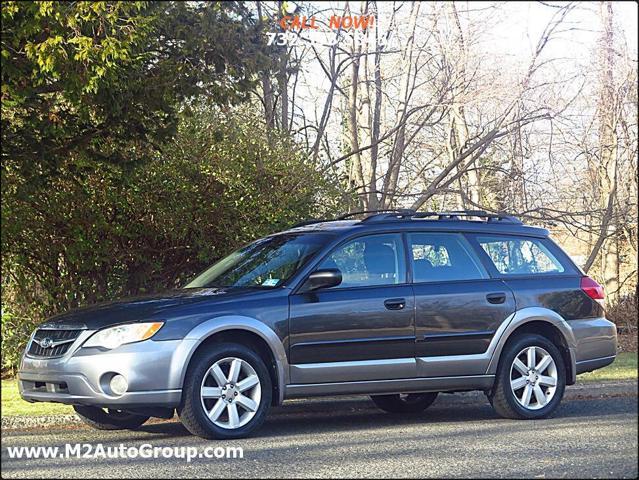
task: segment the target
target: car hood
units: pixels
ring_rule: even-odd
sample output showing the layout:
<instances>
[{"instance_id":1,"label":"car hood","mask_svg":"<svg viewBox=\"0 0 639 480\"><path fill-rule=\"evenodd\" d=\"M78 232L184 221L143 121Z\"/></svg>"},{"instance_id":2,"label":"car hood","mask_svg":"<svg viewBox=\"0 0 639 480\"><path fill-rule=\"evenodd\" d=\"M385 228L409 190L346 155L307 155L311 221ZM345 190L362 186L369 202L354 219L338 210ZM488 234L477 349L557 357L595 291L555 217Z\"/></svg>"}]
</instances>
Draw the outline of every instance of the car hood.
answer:
<instances>
[{"instance_id":1,"label":"car hood","mask_svg":"<svg viewBox=\"0 0 639 480\"><path fill-rule=\"evenodd\" d=\"M52 317L39 327L42 328L57 328L98 329L125 323L163 320L170 310L198 303L216 303L257 294L264 293L264 289L236 288L190 288L164 292L164 293L127 298L76 309Z\"/></svg>"}]
</instances>

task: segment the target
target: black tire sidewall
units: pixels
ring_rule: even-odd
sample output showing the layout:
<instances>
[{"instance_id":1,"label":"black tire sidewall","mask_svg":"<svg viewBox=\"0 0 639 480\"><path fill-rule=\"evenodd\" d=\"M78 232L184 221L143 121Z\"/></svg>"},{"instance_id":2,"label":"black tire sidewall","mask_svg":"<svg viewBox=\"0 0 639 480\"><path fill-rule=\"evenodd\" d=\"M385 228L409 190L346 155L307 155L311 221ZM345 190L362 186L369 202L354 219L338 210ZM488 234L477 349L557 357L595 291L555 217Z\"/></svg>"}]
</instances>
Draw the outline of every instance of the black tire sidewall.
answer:
<instances>
[{"instance_id":1,"label":"black tire sidewall","mask_svg":"<svg viewBox=\"0 0 639 480\"><path fill-rule=\"evenodd\" d=\"M180 417L186 409L188 413L197 423L199 428L196 434L207 438L224 439L229 439L246 437L263 423L272 400L272 385L270 375L262 359L252 351L242 345L225 343L217 345L209 350L198 354L191 362L184 384L183 401L178 410ZM248 362L258 375L261 385L261 400L255 416L245 425L236 429L226 429L216 425L209 419L202 405L200 395L201 384L205 374L214 363L226 357L236 357Z\"/></svg>"},{"instance_id":2,"label":"black tire sidewall","mask_svg":"<svg viewBox=\"0 0 639 480\"><path fill-rule=\"evenodd\" d=\"M514 342L507 346L507 351L504 352L498 373L500 388L504 389L505 398L511 408L522 418L533 419L546 417L553 413L563 398L566 384L566 370L564 361L560 351L550 340L540 335L529 334L518 338ZM550 402L542 408L537 410L530 410L520 405L511 389L510 382L510 373L512 364L516 356L524 349L531 346L540 347L547 351L552 357L556 365L558 378L556 391Z\"/></svg>"},{"instance_id":3,"label":"black tire sidewall","mask_svg":"<svg viewBox=\"0 0 639 480\"><path fill-rule=\"evenodd\" d=\"M150 417L141 415L131 414L126 414L122 416L116 416L112 415L98 407L84 406L77 405L73 407L77 416L85 423L97 429L106 430L137 429L147 421Z\"/></svg>"}]
</instances>

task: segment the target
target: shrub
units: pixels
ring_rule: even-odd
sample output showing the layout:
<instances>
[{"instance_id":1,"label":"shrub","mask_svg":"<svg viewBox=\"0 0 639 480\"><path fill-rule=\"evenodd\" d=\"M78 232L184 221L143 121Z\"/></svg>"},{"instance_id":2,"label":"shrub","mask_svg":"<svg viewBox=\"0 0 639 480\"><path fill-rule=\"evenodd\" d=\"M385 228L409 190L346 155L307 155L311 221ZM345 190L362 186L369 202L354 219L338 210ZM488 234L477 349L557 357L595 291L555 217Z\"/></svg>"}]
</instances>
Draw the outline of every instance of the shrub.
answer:
<instances>
[{"instance_id":1,"label":"shrub","mask_svg":"<svg viewBox=\"0 0 639 480\"><path fill-rule=\"evenodd\" d=\"M14 375L21 356L23 351L25 342L29 337L35 326L35 322L27 318L14 317L11 313L3 309L1 317L2 353L2 371L3 375Z\"/></svg>"},{"instance_id":2,"label":"shrub","mask_svg":"<svg viewBox=\"0 0 639 480\"><path fill-rule=\"evenodd\" d=\"M77 170L77 160L50 181L45 195L34 197L21 195L21 178L16 171L3 170L2 241L3 278L2 370L14 368L31 328L48 316L75 307L118 297L179 287L190 277L240 245L314 215L321 215L335 208L332 184L303 156L295 143L285 135L267 131L261 122L244 109L229 112L199 108L184 115L175 140L162 148L162 154L128 169L108 163L90 163L99 167Z\"/></svg>"},{"instance_id":3,"label":"shrub","mask_svg":"<svg viewBox=\"0 0 639 480\"><path fill-rule=\"evenodd\" d=\"M615 323L620 333L632 333L636 335L637 329L638 316L637 293L631 293L620 297L617 302L607 307L606 312L607 318Z\"/></svg>"}]
</instances>

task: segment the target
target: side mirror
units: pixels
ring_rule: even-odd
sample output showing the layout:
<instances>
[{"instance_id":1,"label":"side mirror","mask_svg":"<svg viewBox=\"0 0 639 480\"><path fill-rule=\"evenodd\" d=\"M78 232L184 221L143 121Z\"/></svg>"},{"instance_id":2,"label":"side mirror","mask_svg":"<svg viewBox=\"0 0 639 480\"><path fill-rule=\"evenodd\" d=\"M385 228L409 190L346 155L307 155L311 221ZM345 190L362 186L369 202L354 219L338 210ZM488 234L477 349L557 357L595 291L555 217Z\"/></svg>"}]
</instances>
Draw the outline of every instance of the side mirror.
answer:
<instances>
[{"instance_id":1,"label":"side mirror","mask_svg":"<svg viewBox=\"0 0 639 480\"><path fill-rule=\"evenodd\" d=\"M340 270L336 269L321 269L323 270L318 270L310 274L303 286L300 293L305 293L324 288L329 288L337 286L342 283L342 274Z\"/></svg>"}]
</instances>

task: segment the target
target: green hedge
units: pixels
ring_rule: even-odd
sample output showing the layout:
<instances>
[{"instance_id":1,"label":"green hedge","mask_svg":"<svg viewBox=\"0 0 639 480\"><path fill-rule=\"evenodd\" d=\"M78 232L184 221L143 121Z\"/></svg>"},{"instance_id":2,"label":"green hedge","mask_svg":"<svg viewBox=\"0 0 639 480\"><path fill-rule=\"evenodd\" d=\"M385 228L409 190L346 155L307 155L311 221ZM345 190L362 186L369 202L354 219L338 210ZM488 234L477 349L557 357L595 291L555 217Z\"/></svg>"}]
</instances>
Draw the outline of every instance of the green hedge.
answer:
<instances>
[{"instance_id":1,"label":"green hedge","mask_svg":"<svg viewBox=\"0 0 639 480\"><path fill-rule=\"evenodd\" d=\"M75 307L124 296L179 287L191 276L239 246L253 239L289 226L296 221L336 210L336 189L300 152L300 148L285 135L267 131L261 122L244 109L227 113L201 108L184 115L175 141L161 147L161 154L129 170L107 163L86 162L92 167L78 171L78 158L51 180L41 195L23 195L20 188L22 180L18 172L3 170L2 245L2 370L14 370L29 332L48 316Z\"/></svg>"}]
</instances>

